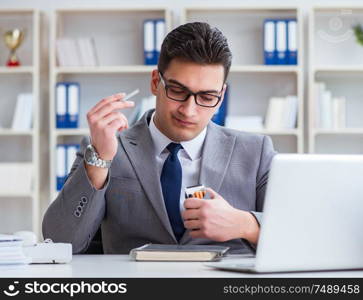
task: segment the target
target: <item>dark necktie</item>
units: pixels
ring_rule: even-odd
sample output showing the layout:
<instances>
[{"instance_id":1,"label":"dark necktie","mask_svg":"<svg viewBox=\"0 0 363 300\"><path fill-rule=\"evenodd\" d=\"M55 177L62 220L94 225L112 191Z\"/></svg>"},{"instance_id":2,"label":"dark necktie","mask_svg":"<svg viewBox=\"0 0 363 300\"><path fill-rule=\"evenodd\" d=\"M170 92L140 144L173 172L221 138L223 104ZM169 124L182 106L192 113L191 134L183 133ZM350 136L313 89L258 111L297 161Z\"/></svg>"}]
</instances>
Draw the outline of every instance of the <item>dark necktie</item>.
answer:
<instances>
[{"instance_id":1,"label":"dark necktie","mask_svg":"<svg viewBox=\"0 0 363 300\"><path fill-rule=\"evenodd\" d=\"M161 185L165 204L169 219L174 233L178 241L179 241L183 234L185 230L181 216L180 211L180 197L182 177L182 169L177 155L179 150L182 149L182 145L175 143L170 143L167 147L170 153L166 160L165 160L161 174Z\"/></svg>"}]
</instances>

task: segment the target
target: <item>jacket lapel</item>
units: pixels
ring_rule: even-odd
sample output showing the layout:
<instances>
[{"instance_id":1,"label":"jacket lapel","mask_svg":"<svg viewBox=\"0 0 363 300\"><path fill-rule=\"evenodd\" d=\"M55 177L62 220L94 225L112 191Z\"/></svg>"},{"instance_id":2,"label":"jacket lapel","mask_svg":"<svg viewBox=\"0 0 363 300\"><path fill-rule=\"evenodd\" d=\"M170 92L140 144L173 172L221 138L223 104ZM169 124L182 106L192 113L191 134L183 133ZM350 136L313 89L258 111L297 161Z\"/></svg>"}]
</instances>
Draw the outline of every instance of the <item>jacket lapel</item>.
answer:
<instances>
[{"instance_id":1,"label":"jacket lapel","mask_svg":"<svg viewBox=\"0 0 363 300\"><path fill-rule=\"evenodd\" d=\"M153 142L148 127L148 119L150 119L153 111L148 111L138 123L123 134L120 135L121 142L141 184L145 192L162 223L175 242L177 242L170 224L168 216L163 199L160 181L159 177L157 175L157 168Z\"/></svg>"},{"instance_id":2,"label":"jacket lapel","mask_svg":"<svg viewBox=\"0 0 363 300\"><path fill-rule=\"evenodd\" d=\"M211 188L218 193L228 168L235 143L235 137L227 135L217 127L214 123L210 122L208 126L203 148L200 174L198 183ZM191 240L191 238L187 229L179 243L184 244Z\"/></svg>"},{"instance_id":3,"label":"jacket lapel","mask_svg":"<svg viewBox=\"0 0 363 300\"><path fill-rule=\"evenodd\" d=\"M219 192L222 183L228 168L235 142L236 137L227 135L217 127L218 126L211 122L209 122L206 138L203 149L200 175L199 179L199 183L211 188L217 192Z\"/></svg>"}]
</instances>

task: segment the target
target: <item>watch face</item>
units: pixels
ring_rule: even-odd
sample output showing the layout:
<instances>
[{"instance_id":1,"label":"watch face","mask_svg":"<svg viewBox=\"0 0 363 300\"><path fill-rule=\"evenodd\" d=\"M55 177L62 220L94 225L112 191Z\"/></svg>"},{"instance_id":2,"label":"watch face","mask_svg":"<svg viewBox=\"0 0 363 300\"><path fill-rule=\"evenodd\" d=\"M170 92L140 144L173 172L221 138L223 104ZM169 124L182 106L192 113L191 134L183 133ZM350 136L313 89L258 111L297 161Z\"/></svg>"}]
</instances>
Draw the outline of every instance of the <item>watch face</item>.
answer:
<instances>
[{"instance_id":1,"label":"watch face","mask_svg":"<svg viewBox=\"0 0 363 300\"><path fill-rule=\"evenodd\" d=\"M91 147L87 147L86 151L85 152L85 160L88 162L94 162L96 157L94 151L93 152Z\"/></svg>"}]
</instances>

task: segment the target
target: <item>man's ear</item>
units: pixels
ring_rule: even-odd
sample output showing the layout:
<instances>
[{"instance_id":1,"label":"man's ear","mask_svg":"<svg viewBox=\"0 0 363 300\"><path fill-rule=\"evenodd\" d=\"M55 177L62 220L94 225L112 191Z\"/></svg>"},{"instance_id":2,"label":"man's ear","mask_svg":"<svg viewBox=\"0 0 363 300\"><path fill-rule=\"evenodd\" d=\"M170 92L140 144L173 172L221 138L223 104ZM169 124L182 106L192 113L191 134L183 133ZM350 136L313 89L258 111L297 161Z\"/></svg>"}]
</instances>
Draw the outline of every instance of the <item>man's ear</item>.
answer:
<instances>
[{"instance_id":1,"label":"man's ear","mask_svg":"<svg viewBox=\"0 0 363 300\"><path fill-rule=\"evenodd\" d=\"M156 69L152 71L151 75L151 79L150 83L151 93L156 96L157 96L159 81L160 83L159 71Z\"/></svg>"},{"instance_id":2,"label":"man's ear","mask_svg":"<svg viewBox=\"0 0 363 300\"><path fill-rule=\"evenodd\" d=\"M224 83L222 90L221 99L220 104L219 102L218 108L220 106L224 99L224 97L227 87L227 83Z\"/></svg>"},{"instance_id":3,"label":"man's ear","mask_svg":"<svg viewBox=\"0 0 363 300\"><path fill-rule=\"evenodd\" d=\"M227 87L227 83L224 83L222 91L222 98L223 100Z\"/></svg>"}]
</instances>

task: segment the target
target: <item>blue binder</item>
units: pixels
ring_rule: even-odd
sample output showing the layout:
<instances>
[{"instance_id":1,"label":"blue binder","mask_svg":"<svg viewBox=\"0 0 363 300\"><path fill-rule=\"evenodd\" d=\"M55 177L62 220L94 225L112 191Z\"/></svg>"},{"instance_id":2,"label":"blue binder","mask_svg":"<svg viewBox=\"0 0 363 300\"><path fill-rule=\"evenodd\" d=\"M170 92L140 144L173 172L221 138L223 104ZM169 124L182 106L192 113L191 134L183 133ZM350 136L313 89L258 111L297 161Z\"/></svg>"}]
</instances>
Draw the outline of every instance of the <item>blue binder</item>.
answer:
<instances>
[{"instance_id":1,"label":"blue binder","mask_svg":"<svg viewBox=\"0 0 363 300\"><path fill-rule=\"evenodd\" d=\"M219 125L223 126L225 125L225 121L227 114L228 103L229 93L229 87L228 84L225 92L224 99L221 105L214 115L212 119L213 122Z\"/></svg>"},{"instance_id":2,"label":"blue binder","mask_svg":"<svg viewBox=\"0 0 363 300\"><path fill-rule=\"evenodd\" d=\"M276 64L276 24L275 20L270 19L266 19L264 22L264 64L267 65L272 65Z\"/></svg>"},{"instance_id":3,"label":"blue binder","mask_svg":"<svg viewBox=\"0 0 363 300\"><path fill-rule=\"evenodd\" d=\"M64 184L67 175L66 170L67 148L66 150L66 144L58 144L56 150L56 187L57 191L61 190Z\"/></svg>"},{"instance_id":4,"label":"blue binder","mask_svg":"<svg viewBox=\"0 0 363 300\"><path fill-rule=\"evenodd\" d=\"M157 58L155 54L156 53L155 38L155 23L153 19L149 19L145 20L143 25L144 31L143 30L144 38L144 64L147 65L156 65L157 63Z\"/></svg>"},{"instance_id":5,"label":"blue binder","mask_svg":"<svg viewBox=\"0 0 363 300\"><path fill-rule=\"evenodd\" d=\"M56 86L56 128L79 128L79 117L80 95L80 88L79 83L73 82L59 82Z\"/></svg>"},{"instance_id":6,"label":"blue binder","mask_svg":"<svg viewBox=\"0 0 363 300\"><path fill-rule=\"evenodd\" d=\"M67 144L66 147L66 177L65 181L66 181L71 171L71 169L75 160L77 156L77 152L80 148L80 145L78 144Z\"/></svg>"},{"instance_id":7,"label":"blue binder","mask_svg":"<svg viewBox=\"0 0 363 300\"><path fill-rule=\"evenodd\" d=\"M66 120L67 128L78 128L79 126L79 117L80 95L80 88L79 83L74 82L71 82L67 83L67 107Z\"/></svg>"},{"instance_id":8,"label":"blue binder","mask_svg":"<svg viewBox=\"0 0 363 300\"><path fill-rule=\"evenodd\" d=\"M60 82L56 84L56 128L66 128L66 122L67 102L67 85L62 82Z\"/></svg>"},{"instance_id":9,"label":"blue binder","mask_svg":"<svg viewBox=\"0 0 363 300\"><path fill-rule=\"evenodd\" d=\"M287 24L285 20L276 20L276 64L280 65L284 65L288 64L287 45Z\"/></svg>"},{"instance_id":10,"label":"blue binder","mask_svg":"<svg viewBox=\"0 0 363 300\"><path fill-rule=\"evenodd\" d=\"M296 65L298 64L298 60L297 58L298 54L297 43L297 23L296 19L288 19L287 21L286 19L287 27L287 58L288 62L286 62L290 65Z\"/></svg>"},{"instance_id":11,"label":"blue binder","mask_svg":"<svg viewBox=\"0 0 363 300\"><path fill-rule=\"evenodd\" d=\"M158 61L160 54L162 43L164 39L166 31L165 24L165 20L163 19L155 19L154 22L154 31L155 37L154 35L155 41L155 43L154 56L156 60L156 65L158 62Z\"/></svg>"}]
</instances>

